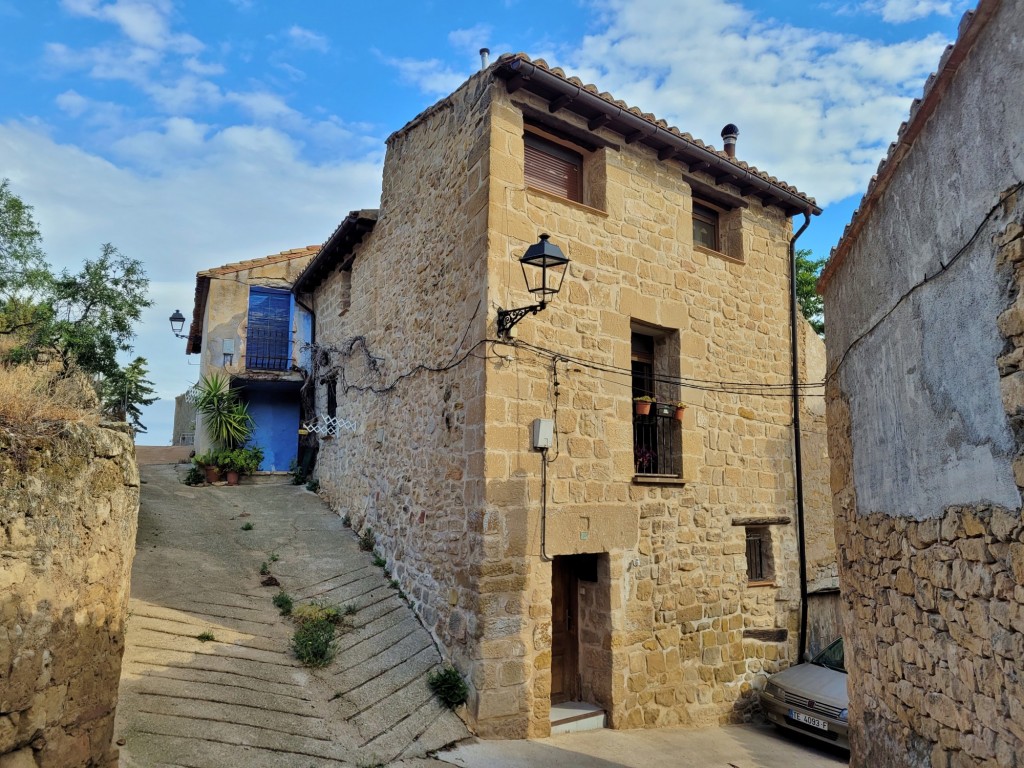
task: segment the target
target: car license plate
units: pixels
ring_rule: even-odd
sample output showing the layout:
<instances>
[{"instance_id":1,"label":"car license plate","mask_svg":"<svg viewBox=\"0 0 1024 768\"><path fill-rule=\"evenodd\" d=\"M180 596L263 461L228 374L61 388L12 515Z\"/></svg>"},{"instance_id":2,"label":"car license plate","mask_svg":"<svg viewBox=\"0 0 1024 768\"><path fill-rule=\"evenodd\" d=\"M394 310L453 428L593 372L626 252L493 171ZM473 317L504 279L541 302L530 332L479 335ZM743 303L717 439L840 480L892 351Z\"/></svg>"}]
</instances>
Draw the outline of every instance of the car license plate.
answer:
<instances>
[{"instance_id":1,"label":"car license plate","mask_svg":"<svg viewBox=\"0 0 1024 768\"><path fill-rule=\"evenodd\" d=\"M798 712L794 710L790 710L789 715L791 719L822 730L828 731L828 725L826 721Z\"/></svg>"}]
</instances>

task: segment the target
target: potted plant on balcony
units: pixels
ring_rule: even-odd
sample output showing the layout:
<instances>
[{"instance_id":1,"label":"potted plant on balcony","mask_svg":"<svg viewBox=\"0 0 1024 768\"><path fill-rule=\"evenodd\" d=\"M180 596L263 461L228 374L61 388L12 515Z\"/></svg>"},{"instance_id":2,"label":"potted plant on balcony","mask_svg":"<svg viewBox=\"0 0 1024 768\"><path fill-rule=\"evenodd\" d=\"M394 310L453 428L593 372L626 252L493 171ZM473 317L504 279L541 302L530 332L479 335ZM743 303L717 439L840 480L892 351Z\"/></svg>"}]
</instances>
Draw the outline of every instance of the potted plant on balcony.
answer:
<instances>
[{"instance_id":1,"label":"potted plant on balcony","mask_svg":"<svg viewBox=\"0 0 1024 768\"><path fill-rule=\"evenodd\" d=\"M657 463L657 454L651 447L644 445L637 445L634 449L635 468L636 474L650 474L654 473Z\"/></svg>"},{"instance_id":2,"label":"potted plant on balcony","mask_svg":"<svg viewBox=\"0 0 1024 768\"><path fill-rule=\"evenodd\" d=\"M674 418L678 421L682 422L687 406L683 402L677 402L675 408Z\"/></svg>"},{"instance_id":3,"label":"potted plant on balcony","mask_svg":"<svg viewBox=\"0 0 1024 768\"><path fill-rule=\"evenodd\" d=\"M648 396L634 397L635 411L636 415L644 416L650 413L652 406L655 402L655 398Z\"/></svg>"}]
</instances>

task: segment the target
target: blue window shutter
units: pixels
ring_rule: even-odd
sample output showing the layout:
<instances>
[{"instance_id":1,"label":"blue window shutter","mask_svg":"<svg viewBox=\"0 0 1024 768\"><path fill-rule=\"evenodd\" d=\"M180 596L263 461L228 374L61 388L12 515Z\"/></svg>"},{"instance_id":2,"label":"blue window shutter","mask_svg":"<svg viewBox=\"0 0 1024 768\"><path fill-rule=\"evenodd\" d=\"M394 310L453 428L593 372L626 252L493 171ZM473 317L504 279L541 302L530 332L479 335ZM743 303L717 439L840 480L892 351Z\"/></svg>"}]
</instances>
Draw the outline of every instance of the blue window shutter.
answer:
<instances>
[{"instance_id":1,"label":"blue window shutter","mask_svg":"<svg viewBox=\"0 0 1024 768\"><path fill-rule=\"evenodd\" d=\"M290 352L291 338L291 293L285 290L257 287L250 287L246 355L246 368L252 370L272 370L285 371L291 368Z\"/></svg>"}]
</instances>

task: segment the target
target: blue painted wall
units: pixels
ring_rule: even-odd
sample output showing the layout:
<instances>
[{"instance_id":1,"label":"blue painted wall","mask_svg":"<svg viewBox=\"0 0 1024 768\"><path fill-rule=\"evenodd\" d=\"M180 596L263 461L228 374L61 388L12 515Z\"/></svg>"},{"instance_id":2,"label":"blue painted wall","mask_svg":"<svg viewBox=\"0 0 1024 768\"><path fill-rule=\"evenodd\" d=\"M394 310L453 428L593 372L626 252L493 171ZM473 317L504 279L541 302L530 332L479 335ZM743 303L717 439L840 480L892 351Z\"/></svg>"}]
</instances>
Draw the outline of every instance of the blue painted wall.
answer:
<instances>
[{"instance_id":1,"label":"blue painted wall","mask_svg":"<svg viewBox=\"0 0 1024 768\"><path fill-rule=\"evenodd\" d=\"M264 450L264 460L260 467L261 471L287 471L292 461L297 458L299 421L300 415L298 394L294 387L265 385L247 386L244 393L249 412L256 424L250 441Z\"/></svg>"}]
</instances>

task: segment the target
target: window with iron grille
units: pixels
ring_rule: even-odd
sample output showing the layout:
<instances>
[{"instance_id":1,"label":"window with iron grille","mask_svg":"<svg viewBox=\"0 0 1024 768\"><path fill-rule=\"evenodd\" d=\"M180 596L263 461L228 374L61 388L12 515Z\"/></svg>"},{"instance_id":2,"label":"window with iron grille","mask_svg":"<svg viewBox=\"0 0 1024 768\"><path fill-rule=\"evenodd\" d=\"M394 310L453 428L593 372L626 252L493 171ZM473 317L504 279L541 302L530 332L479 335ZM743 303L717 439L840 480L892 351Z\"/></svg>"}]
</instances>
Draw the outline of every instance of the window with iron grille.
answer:
<instances>
[{"instance_id":1,"label":"window with iron grille","mask_svg":"<svg viewBox=\"0 0 1024 768\"><path fill-rule=\"evenodd\" d=\"M655 400L647 414L637 413L634 406L633 423L634 465L636 475L658 475L678 477L682 475L681 424L675 417L677 395L667 397L671 385L658 381L659 374L665 372L669 364L668 351L672 346L671 339L678 339L678 335L670 333L658 336L634 331L631 335L632 357L632 398L651 397Z\"/></svg>"},{"instance_id":2,"label":"window with iron grille","mask_svg":"<svg viewBox=\"0 0 1024 768\"><path fill-rule=\"evenodd\" d=\"M246 347L246 368L252 370L286 371L291 368L291 296L290 291L258 287L250 287Z\"/></svg>"},{"instance_id":3,"label":"window with iron grille","mask_svg":"<svg viewBox=\"0 0 1024 768\"><path fill-rule=\"evenodd\" d=\"M771 547L770 529L766 527L746 527L746 554L748 583L769 582L774 581L774 566Z\"/></svg>"}]
</instances>

